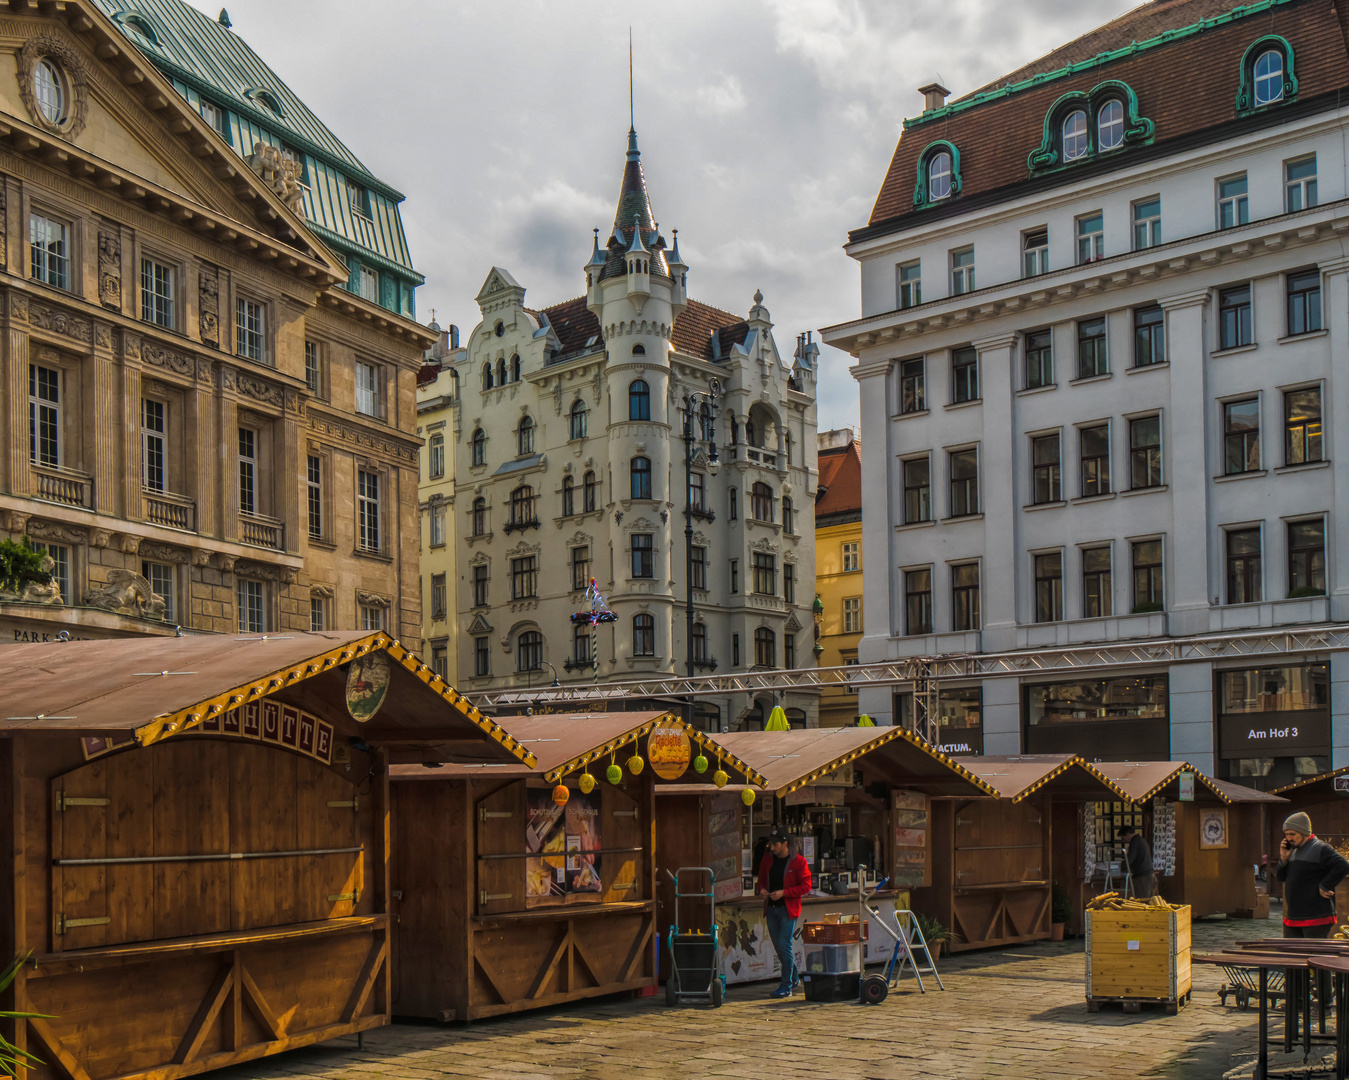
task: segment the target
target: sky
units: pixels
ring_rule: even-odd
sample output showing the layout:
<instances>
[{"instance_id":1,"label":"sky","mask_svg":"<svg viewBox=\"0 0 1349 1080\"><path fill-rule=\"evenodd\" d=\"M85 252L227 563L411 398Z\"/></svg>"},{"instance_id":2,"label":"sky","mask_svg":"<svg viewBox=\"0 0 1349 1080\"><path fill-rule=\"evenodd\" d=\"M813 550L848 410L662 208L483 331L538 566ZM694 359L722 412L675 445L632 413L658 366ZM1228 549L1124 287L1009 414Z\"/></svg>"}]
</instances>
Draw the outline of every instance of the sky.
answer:
<instances>
[{"instance_id":1,"label":"sky","mask_svg":"<svg viewBox=\"0 0 1349 1080\"><path fill-rule=\"evenodd\" d=\"M860 314L858 266L842 251L849 229L865 225L905 118L923 109L918 87L935 78L960 97L1135 6L1132 0L688 0L675 4L630 0L379 0L226 0L233 27L377 177L407 195L401 212L414 264L427 280L418 291L418 318L471 331L479 316L474 298L493 265L504 267L527 289L526 305L540 308L582 294L594 227L611 231L629 130L628 30L633 32L635 119L653 211L665 234L678 227L692 297L744 316L762 289L780 352L792 354L797 336ZM817 387L819 430L857 425L858 393L847 354L824 345ZM215 16L220 2L189 1Z\"/></svg>"}]
</instances>

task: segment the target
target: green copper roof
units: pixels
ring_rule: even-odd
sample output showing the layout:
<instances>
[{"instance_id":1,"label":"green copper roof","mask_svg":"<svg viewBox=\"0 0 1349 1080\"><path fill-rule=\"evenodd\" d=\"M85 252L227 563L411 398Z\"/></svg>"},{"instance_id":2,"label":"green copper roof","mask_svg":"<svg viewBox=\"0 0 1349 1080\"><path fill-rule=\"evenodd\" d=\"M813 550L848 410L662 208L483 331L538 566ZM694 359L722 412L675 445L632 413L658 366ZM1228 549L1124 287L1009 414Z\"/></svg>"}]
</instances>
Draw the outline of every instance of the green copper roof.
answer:
<instances>
[{"instance_id":1,"label":"green copper roof","mask_svg":"<svg viewBox=\"0 0 1349 1080\"><path fill-rule=\"evenodd\" d=\"M1184 27L1168 30L1152 38L1098 54L1091 58L1073 63L1052 71L1039 73L1019 82L974 94L944 106L904 120L903 126L905 130L955 115L989 102L1136 54L1149 49L1172 43L1225 24L1295 2L1295 0L1258 0L1245 6L1236 6L1228 11Z\"/></svg>"},{"instance_id":2,"label":"green copper roof","mask_svg":"<svg viewBox=\"0 0 1349 1080\"><path fill-rule=\"evenodd\" d=\"M94 0L134 46L158 68L192 106L201 112L204 100L225 112L216 126L240 157L250 154L258 143L274 144L304 159L303 212L330 246L355 263L372 253L366 264L392 272L409 285L422 283L412 266L397 205L405 196L374 176L237 33L182 0ZM412 312L411 298L380 299L387 307ZM359 186L356 192L349 189L348 180Z\"/></svg>"}]
</instances>

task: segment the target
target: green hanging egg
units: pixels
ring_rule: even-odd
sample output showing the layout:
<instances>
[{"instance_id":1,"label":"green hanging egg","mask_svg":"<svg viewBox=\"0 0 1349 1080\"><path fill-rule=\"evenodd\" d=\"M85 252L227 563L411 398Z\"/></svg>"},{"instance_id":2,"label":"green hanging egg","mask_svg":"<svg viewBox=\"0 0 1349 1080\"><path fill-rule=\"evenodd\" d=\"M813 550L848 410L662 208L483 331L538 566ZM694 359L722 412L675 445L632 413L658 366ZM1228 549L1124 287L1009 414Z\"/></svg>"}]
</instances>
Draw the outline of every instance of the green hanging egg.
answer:
<instances>
[{"instance_id":1,"label":"green hanging egg","mask_svg":"<svg viewBox=\"0 0 1349 1080\"><path fill-rule=\"evenodd\" d=\"M705 773L709 766L708 759L700 752L693 762L694 770L699 774Z\"/></svg>"},{"instance_id":2,"label":"green hanging egg","mask_svg":"<svg viewBox=\"0 0 1349 1080\"><path fill-rule=\"evenodd\" d=\"M623 776L621 767L615 763L608 766L606 770L606 778L611 784L616 785L620 783Z\"/></svg>"}]
</instances>

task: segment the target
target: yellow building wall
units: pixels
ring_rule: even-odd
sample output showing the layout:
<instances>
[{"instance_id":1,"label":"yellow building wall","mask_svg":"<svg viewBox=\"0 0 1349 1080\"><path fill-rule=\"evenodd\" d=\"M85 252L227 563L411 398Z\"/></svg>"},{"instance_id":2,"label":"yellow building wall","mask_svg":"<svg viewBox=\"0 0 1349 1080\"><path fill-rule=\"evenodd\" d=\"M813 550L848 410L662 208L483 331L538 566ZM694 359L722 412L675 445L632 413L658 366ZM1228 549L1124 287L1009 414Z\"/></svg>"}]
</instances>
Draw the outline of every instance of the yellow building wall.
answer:
<instances>
[{"instance_id":1,"label":"yellow building wall","mask_svg":"<svg viewBox=\"0 0 1349 1080\"><path fill-rule=\"evenodd\" d=\"M866 553L861 551L862 521L858 521L820 528L816 532L816 591L824 609L819 621L820 633L818 644L824 649L819 658L819 667L836 667L856 659L862 632L844 633L844 599L859 599L859 621ZM820 727L850 726L855 723L858 710L858 694L849 692L841 686L823 690L820 705ZM844 543L857 543L859 553L859 570L845 572L843 568Z\"/></svg>"}]
</instances>

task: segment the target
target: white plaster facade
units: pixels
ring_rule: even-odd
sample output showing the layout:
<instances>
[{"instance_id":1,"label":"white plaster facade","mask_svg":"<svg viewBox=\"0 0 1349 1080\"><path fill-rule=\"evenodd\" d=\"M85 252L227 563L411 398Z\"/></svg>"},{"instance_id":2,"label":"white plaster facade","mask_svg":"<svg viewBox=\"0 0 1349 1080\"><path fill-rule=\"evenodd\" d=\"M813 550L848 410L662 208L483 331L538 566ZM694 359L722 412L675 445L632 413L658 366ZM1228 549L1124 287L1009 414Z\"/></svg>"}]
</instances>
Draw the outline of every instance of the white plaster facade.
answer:
<instances>
[{"instance_id":1,"label":"white plaster facade","mask_svg":"<svg viewBox=\"0 0 1349 1080\"><path fill-rule=\"evenodd\" d=\"M441 329L433 319L429 327L440 338L424 355L424 364L418 376L416 393L418 434L423 440L419 476L419 535L422 630L421 657L452 686L458 683L458 621L455 602L456 581L454 413L459 396L459 374L456 364L466 352L458 346L458 328Z\"/></svg>"}]
</instances>

